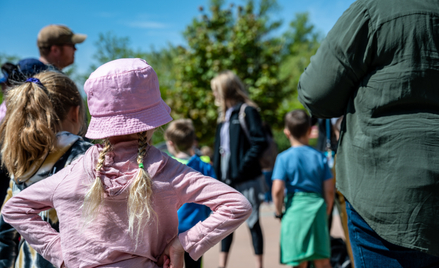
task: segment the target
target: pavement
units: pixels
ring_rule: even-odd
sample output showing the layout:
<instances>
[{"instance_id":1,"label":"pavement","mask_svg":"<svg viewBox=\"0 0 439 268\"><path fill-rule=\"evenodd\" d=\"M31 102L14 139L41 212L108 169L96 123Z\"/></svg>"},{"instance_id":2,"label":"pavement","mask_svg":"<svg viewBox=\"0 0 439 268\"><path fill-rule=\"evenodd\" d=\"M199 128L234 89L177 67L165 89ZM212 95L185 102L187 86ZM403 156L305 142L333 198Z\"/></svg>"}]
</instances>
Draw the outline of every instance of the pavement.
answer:
<instances>
[{"instance_id":1,"label":"pavement","mask_svg":"<svg viewBox=\"0 0 439 268\"><path fill-rule=\"evenodd\" d=\"M262 230L264 237L264 268L286 268L287 266L279 264L279 245L280 221L274 218L274 205L264 203L261 207L261 214L260 221ZM250 233L248 228L245 223L235 231L233 243L229 255L229 259L227 268L251 268L256 267ZM203 268L218 268L219 252L220 250L219 243L203 255ZM331 232L331 236L345 239L341 225L340 218L337 211L334 209L332 227Z\"/></svg>"}]
</instances>

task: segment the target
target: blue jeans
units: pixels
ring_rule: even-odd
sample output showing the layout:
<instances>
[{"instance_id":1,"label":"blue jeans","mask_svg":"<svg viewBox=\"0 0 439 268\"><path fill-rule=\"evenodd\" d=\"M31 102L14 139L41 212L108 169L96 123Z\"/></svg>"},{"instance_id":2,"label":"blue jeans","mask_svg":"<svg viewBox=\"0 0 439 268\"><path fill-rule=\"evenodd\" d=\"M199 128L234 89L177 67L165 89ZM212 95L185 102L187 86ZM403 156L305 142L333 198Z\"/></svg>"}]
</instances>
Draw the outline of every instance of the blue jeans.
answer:
<instances>
[{"instance_id":1,"label":"blue jeans","mask_svg":"<svg viewBox=\"0 0 439 268\"><path fill-rule=\"evenodd\" d=\"M354 260L355 268L384 268L428 268L439 267L439 257L428 254L415 250L395 245L383 239L374 231L370 227L358 213L354 209L350 203L346 199L346 207L348 219L348 229Z\"/></svg>"}]
</instances>

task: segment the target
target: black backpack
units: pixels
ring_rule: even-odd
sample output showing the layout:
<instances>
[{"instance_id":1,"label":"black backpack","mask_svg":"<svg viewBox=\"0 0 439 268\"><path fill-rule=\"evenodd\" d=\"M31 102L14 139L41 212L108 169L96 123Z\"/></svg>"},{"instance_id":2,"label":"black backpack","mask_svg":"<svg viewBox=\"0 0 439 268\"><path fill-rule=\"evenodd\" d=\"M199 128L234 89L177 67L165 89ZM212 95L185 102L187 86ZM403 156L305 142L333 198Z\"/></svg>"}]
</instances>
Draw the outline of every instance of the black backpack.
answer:
<instances>
[{"instance_id":1,"label":"black backpack","mask_svg":"<svg viewBox=\"0 0 439 268\"><path fill-rule=\"evenodd\" d=\"M344 241L340 238L335 238L331 237L331 255L330 262L332 267L335 268L351 268L351 262L348 254L347 247Z\"/></svg>"},{"instance_id":2,"label":"black backpack","mask_svg":"<svg viewBox=\"0 0 439 268\"><path fill-rule=\"evenodd\" d=\"M268 147L264 150L263 154L260 156L259 160L260 164L263 169L266 168L272 169L274 166L275 161L278 153L277 148L277 146L273 138L266 133L265 132L265 136L266 138L268 143ZM248 105L245 103L243 103L240 108L239 115L239 117L238 115L240 125L246 136L249 140L250 135L245 121L245 109Z\"/></svg>"}]
</instances>

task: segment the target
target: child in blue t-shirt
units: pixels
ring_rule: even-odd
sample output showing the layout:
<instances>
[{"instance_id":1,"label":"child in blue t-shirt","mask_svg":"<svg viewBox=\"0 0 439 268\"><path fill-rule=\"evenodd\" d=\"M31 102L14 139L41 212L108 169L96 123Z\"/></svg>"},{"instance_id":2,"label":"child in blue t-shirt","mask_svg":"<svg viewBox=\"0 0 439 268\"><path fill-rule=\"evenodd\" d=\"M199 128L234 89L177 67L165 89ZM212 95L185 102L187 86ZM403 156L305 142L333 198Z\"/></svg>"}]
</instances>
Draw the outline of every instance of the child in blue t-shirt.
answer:
<instances>
[{"instance_id":1,"label":"child in blue t-shirt","mask_svg":"<svg viewBox=\"0 0 439 268\"><path fill-rule=\"evenodd\" d=\"M329 260L330 254L330 242L327 219L332 207L334 198L334 180L327 163L327 159L323 154L308 146L311 129L311 121L309 116L304 110L295 110L286 114L284 132L291 144L291 148L279 154L276 160L272 178L273 182L272 193L276 211L275 217L281 219L281 233L280 240L281 246L280 263L297 267L307 267L308 261L313 261L316 268L331 267Z\"/></svg>"},{"instance_id":2,"label":"child in blue t-shirt","mask_svg":"<svg viewBox=\"0 0 439 268\"><path fill-rule=\"evenodd\" d=\"M200 157L195 154L193 149L193 145L195 141L195 132L193 124L190 119L179 119L170 123L164 134L168 151L176 160L207 176L215 177L213 167L208 163L202 161ZM185 232L194 226L200 221L206 220L210 213L210 209L206 206L193 203L185 203L178 211L179 224L178 229L179 233ZM184 258L185 260L185 268L201 268L202 258L195 262L186 252Z\"/></svg>"}]
</instances>

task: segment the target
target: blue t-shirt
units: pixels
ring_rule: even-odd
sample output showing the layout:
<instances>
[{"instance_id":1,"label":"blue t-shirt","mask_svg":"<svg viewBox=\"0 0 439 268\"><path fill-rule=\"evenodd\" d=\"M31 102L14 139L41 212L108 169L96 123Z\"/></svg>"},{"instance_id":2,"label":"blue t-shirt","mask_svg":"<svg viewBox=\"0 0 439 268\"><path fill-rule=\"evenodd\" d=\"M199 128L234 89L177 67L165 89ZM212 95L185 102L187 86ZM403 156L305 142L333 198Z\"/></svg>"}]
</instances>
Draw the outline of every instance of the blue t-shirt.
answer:
<instances>
[{"instance_id":1,"label":"blue t-shirt","mask_svg":"<svg viewBox=\"0 0 439 268\"><path fill-rule=\"evenodd\" d=\"M327 163L327 158L320 152L308 146L301 146L297 147L292 147L278 155L275 164L272 177L272 180L284 180L287 193L302 192L311 192L323 195L323 181L333 178L332 174Z\"/></svg>"},{"instance_id":2,"label":"blue t-shirt","mask_svg":"<svg viewBox=\"0 0 439 268\"><path fill-rule=\"evenodd\" d=\"M210 213L210 209L203 205L192 203L184 203L178 211L179 224L178 229L179 233L185 232L191 228L200 221L204 221L208 217ZM182 159L174 158L184 164L203 174L203 175L208 176L215 178L215 174L212 166L207 163L202 161L199 156L195 155L188 159Z\"/></svg>"}]
</instances>

